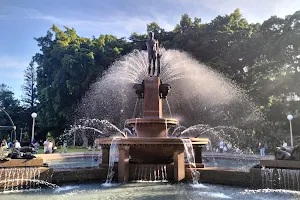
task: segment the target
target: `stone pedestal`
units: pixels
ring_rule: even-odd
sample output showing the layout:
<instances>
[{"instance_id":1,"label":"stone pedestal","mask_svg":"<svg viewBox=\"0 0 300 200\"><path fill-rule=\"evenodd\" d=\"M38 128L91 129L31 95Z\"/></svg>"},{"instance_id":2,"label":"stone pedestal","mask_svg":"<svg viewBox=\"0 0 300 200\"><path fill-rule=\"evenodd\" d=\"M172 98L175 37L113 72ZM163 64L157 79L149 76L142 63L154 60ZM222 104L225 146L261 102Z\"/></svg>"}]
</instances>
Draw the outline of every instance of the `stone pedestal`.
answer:
<instances>
[{"instance_id":1,"label":"stone pedestal","mask_svg":"<svg viewBox=\"0 0 300 200\"><path fill-rule=\"evenodd\" d=\"M119 146L119 154L118 171L118 182L120 183L124 182L128 182L129 180L129 146Z\"/></svg>"},{"instance_id":2,"label":"stone pedestal","mask_svg":"<svg viewBox=\"0 0 300 200\"><path fill-rule=\"evenodd\" d=\"M197 145L198 146L194 145L196 146L193 145L194 151L195 160L196 168L203 168L204 166L204 164L202 162L202 147Z\"/></svg>"},{"instance_id":3,"label":"stone pedestal","mask_svg":"<svg viewBox=\"0 0 300 200\"><path fill-rule=\"evenodd\" d=\"M179 182L185 178L185 170L184 155L184 151L182 150L179 150L175 151L173 155L174 167L174 180L175 182Z\"/></svg>"},{"instance_id":4,"label":"stone pedestal","mask_svg":"<svg viewBox=\"0 0 300 200\"><path fill-rule=\"evenodd\" d=\"M107 148L102 148L102 164L108 164L109 162L109 150L111 149Z\"/></svg>"},{"instance_id":5,"label":"stone pedestal","mask_svg":"<svg viewBox=\"0 0 300 200\"><path fill-rule=\"evenodd\" d=\"M144 79L144 117L147 118L162 118L162 100L159 96L160 77L148 77Z\"/></svg>"}]
</instances>

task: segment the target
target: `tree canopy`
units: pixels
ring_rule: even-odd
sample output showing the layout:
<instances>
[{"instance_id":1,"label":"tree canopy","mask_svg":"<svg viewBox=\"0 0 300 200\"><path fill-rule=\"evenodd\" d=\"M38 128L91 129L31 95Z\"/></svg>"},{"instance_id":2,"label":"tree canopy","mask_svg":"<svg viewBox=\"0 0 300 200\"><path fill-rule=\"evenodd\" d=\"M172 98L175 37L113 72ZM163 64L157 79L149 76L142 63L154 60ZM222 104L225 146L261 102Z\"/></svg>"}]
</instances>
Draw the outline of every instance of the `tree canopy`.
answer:
<instances>
[{"instance_id":1,"label":"tree canopy","mask_svg":"<svg viewBox=\"0 0 300 200\"><path fill-rule=\"evenodd\" d=\"M297 95L300 95L300 80L299 76L300 68L300 11L282 18L272 16L261 24L250 23L243 16L240 10L236 9L230 15L218 16L208 23L203 23L200 18L192 18L186 14L182 15L181 19L172 31L167 31L154 22L145 25L148 32L155 32L162 46L168 49L178 49L187 52L200 62L204 63L229 78L243 88L267 118L268 124L263 127L252 127L256 132L260 132L257 137L265 135L278 138L277 142L283 139L288 140L288 122L286 118L287 113L295 115L295 128L296 138L300 136L298 132L300 128L297 124L299 113ZM97 37L87 38L78 36L74 28L65 27L61 29L53 25L46 35L35 39L41 51L32 57L37 65L36 73L38 102L38 124L41 133L46 134L49 130L56 136L60 135L64 129L73 123L76 108L79 102L92 83L105 72L115 60L135 49L144 49L146 45L139 43L132 43L130 39L147 39L147 33L143 34L132 33L128 40L124 38L118 38L112 35L101 35ZM2 86L2 92L7 100L2 102L1 107L18 104L17 100L13 99L11 94Z\"/></svg>"}]
</instances>

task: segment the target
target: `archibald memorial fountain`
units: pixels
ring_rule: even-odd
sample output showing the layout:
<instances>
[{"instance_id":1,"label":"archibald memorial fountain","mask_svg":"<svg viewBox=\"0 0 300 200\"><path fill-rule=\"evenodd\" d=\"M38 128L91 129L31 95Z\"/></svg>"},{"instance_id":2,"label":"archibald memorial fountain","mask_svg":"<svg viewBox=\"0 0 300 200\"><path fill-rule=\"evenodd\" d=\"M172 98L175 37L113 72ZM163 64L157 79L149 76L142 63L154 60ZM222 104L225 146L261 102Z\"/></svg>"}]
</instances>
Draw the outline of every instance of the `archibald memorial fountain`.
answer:
<instances>
[{"instance_id":1,"label":"archibald memorial fountain","mask_svg":"<svg viewBox=\"0 0 300 200\"><path fill-rule=\"evenodd\" d=\"M62 184L66 182L95 181L102 181L106 179L106 183L111 183L112 181L127 182L134 180L159 181L170 181L179 182L185 180L192 180L196 184L199 179L204 183L222 184L242 186L249 188L280 188L296 190L300 190L299 178L300 174L299 165L300 151L298 146L293 149L277 149L276 160L261 160L260 164L248 171L237 169L230 169L214 167L204 167L202 160L202 147L208 144L208 138L176 137L168 137L168 131L170 127L179 125L179 121L171 117L164 117L163 108L163 101L166 100L171 88L170 79L166 79L162 82L160 74L161 58L168 57L168 52L161 57L158 40L154 39L155 34L151 33L149 39L145 40L148 54L148 76L142 78L130 85L135 92L139 100L142 100L142 117L138 118L132 117L125 120L125 126L132 130L130 136L122 132L123 137L99 138L95 140L95 144L100 145L102 150L102 163L97 167L73 168L51 168L43 164L43 159L25 156L14 159L13 155L0 159L0 190L8 191L20 188L29 188L38 184L57 187L53 184ZM201 92L205 90L201 98L207 97L211 89L215 88L213 97L208 100L216 99L224 102L242 98L237 95L229 95L235 92L228 87L229 94L224 88L223 93L219 88L224 86L224 81L216 82L221 77L201 68L201 74L209 74L214 77L210 83L216 87L202 88ZM83 106L92 105L92 109L84 109L91 112L100 108L108 112L112 112L109 108L110 101L104 106L93 106L93 102L104 95L91 95L92 100ZM181 59L172 54L167 62L162 61L163 70L169 66L178 67ZM189 86L198 83L205 85L208 79L202 78L192 82ZM144 66L144 59L138 58L143 63L135 62L138 67ZM196 62L187 57L194 67ZM248 108L242 105L237 113L242 113L241 108ZM127 90L117 91L122 94ZM115 76L107 82L115 80ZM181 87L179 83L174 88ZM197 192L196 199L200 196ZM74 138L70 134L68 138ZM201 195L205 195L209 192L205 192ZM182 95L181 91L176 93ZM127 101L126 106L131 102ZM237 119L242 118L237 115ZM223 95L227 98L222 99ZM190 100L194 99L193 95Z\"/></svg>"},{"instance_id":2,"label":"archibald memorial fountain","mask_svg":"<svg viewBox=\"0 0 300 200\"><path fill-rule=\"evenodd\" d=\"M184 152L190 151L192 160L189 167L198 168L203 168L201 152L201 148L208 143L208 139L204 138L190 138L186 139L174 138L168 138L167 135L168 128L178 124L178 120L173 118L164 118L162 110L162 101L166 98L171 87L170 84L162 83L159 76L160 72L160 56L158 40L154 39L154 34L150 32L150 37L146 42L148 54L148 69L149 77L147 77L139 84L133 86L138 97L143 99L143 118L137 118L127 119L125 124L132 127L136 134L136 137L114 138L96 139L95 143L102 146L102 164L99 166L106 166L113 163L113 155L109 156L112 151L113 145L118 149L118 165L117 169L118 173L118 182L126 182L130 181L135 169L139 168L143 168L148 180L154 180L155 176L156 170L151 171L151 169L156 169L160 166L164 166L161 173L166 173L168 180L181 181L185 178L185 173L186 169ZM155 77L155 68L157 65L157 72ZM108 172L108 177L112 175ZM152 67L152 76L151 74Z\"/></svg>"}]
</instances>

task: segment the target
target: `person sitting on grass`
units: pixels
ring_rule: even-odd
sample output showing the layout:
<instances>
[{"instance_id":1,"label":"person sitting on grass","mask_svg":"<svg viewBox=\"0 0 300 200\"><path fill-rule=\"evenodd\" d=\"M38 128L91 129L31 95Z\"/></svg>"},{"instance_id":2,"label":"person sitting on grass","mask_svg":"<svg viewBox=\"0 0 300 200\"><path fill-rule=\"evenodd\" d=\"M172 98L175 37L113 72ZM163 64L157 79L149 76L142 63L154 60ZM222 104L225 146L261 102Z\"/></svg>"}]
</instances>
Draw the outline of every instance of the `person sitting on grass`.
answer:
<instances>
[{"instance_id":1,"label":"person sitting on grass","mask_svg":"<svg viewBox=\"0 0 300 200\"><path fill-rule=\"evenodd\" d=\"M7 143L5 139L3 139L1 145L1 149L5 149L4 150L8 149L8 147Z\"/></svg>"},{"instance_id":2,"label":"person sitting on grass","mask_svg":"<svg viewBox=\"0 0 300 200\"><path fill-rule=\"evenodd\" d=\"M39 150L39 146L40 146L38 142L34 140L31 144L31 145L34 149L35 151L31 153L36 154L37 154Z\"/></svg>"},{"instance_id":3,"label":"person sitting on grass","mask_svg":"<svg viewBox=\"0 0 300 200\"><path fill-rule=\"evenodd\" d=\"M14 145L15 150L16 149L20 149L21 147L20 141L19 143L18 140L15 140Z\"/></svg>"}]
</instances>

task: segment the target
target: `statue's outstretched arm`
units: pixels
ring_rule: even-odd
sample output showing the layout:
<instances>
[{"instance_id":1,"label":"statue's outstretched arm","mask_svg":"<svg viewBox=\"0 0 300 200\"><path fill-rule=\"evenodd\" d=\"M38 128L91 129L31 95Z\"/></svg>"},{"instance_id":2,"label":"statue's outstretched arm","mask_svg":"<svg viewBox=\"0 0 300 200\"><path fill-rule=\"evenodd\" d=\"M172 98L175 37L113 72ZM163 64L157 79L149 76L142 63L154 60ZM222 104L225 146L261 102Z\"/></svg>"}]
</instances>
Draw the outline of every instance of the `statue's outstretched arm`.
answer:
<instances>
[{"instance_id":1,"label":"statue's outstretched arm","mask_svg":"<svg viewBox=\"0 0 300 200\"><path fill-rule=\"evenodd\" d=\"M140 40L132 39L133 42L147 42L147 39L144 40Z\"/></svg>"}]
</instances>

